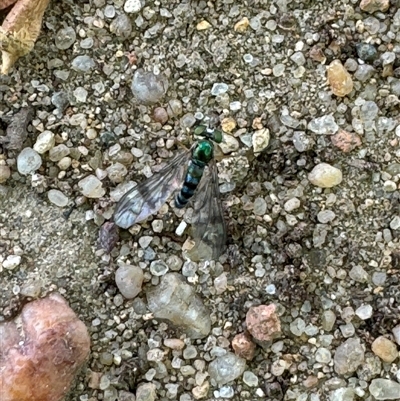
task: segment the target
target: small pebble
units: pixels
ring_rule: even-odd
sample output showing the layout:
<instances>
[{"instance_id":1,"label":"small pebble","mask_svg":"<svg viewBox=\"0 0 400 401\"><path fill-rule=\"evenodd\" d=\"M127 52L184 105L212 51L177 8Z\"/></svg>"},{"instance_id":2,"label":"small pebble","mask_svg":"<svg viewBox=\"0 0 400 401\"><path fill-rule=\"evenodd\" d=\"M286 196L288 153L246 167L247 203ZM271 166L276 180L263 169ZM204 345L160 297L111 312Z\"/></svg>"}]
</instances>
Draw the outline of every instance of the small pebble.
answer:
<instances>
[{"instance_id":1,"label":"small pebble","mask_svg":"<svg viewBox=\"0 0 400 401\"><path fill-rule=\"evenodd\" d=\"M320 223L325 224L330 222L334 220L336 216L336 215L333 211L329 210L323 210L325 211L321 211L317 214L317 218Z\"/></svg>"},{"instance_id":2,"label":"small pebble","mask_svg":"<svg viewBox=\"0 0 400 401\"><path fill-rule=\"evenodd\" d=\"M299 208L301 204L300 200L297 198L292 198L285 202L284 207L285 211L287 212L291 212Z\"/></svg>"},{"instance_id":3,"label":"small pebble","mask_svg":"<svg viewBox=\"0 0 400 401\"><path fill-rule=\"evenodd\" d=\"M142 69L138 69L134 74L133 79L131 86L132 93L139 102L146 104L150 104L155 103L161 100L167 92L169 84L167 78L162 74L156 75L152 72L147 72Z\"/></svg>"},{"instance_id":4,"label":"small pebble","mask_svg":"<svg viewBox=\"0 0 400 401\"><path fill-rule=\"evenodd\" d=\"M400 216L396 216L391 220L389 225L392 230L396 230L400 229Z\"/></svg>"},{"instance_id":5,"label":"small pebble","mask_svg":"<svg viewBox=\"0 0 400 401\"><path fill-rule=\"evenodd\" d=\"M145 384L141 384L137 387L136 394L136 401L155 401L157 397L156 389L156 385L153 383L143 383Z\"/></svg>"},{"instance_id":6,"label":"small pebble","mask_svg":"<svg viewBox=\"0 0 400 401\"><path fill-rule=\"evenodd\" d=\"M316 186L323 188L331 188L340 184L343 178L341 170L326 163L320 163L313 168L313 170L309 173L308 178L311 183Z\"/></svg>"},{"instance_id":7,"label":"small pebble","mask_svg":"<svg viewBox=\"0 0 400 401\"><path fill-rule=\"evenodd\" d=\"M246 385L250 387L254 387L258 386L258 378L253 372L249 371L245 371L243 374L243 381Z\"/></svg>"},{"instance_id":8,"label":"small pebble","mask_svg":"<svg viewBox=\"0 0 400 401\"><path fill-rule=\"evenodd\" d=\"M20 153L17 158L17 168L19 173L23 175L27 175L32 174L42 166L42 160L40 156L34 149L28 147L23 149Z\"/></svg>"},{"instance_id":9,"label":"small pebble","mask_svg":"<svg viewBox=\"0 0 400 401\"><path fill-rule=\"evenodd\" d=\"M46 130L38 135L37 139L33 147L33 148L37 153L42 154L54 147L55 143L55 138L54 134L50 131Z\"/></svg>"},{"instance_id":10,"label":"small pebble","mask_svg":"<svg viewBox=\"0 0 400 401\"><path fill-rule=\"evenodd\" d=\"M280 336L281 332L281 327L280 320L276 312L276 307L273 303L269 305L263 305L252 307L251 306L246 315L246 322L247 328L250 334L257 340L261 342L265 342L270 341Z\"/></svg>"},{"instance_id":11,"label":"small pebble","mask_svg":"<svg viewBox=\"0 0 400 401\"><path fill-rule=\"evenodd\" d=\"M395 340L398 345L400 345L400 325L396 325L398 326L395 326L392 330L393 335Z\"/></svg>"},{"instance_id":12,"label":"small pebble","mask_svg":"<svg viewBox=\"0 0 400 401\"><path fill-rule=\"evenodd\" d=\"M122 15L119 15L111 22L110 27L110 31L115 35L124 39L128 38L131 36L132 32L133 29L131 20L128 15L124 14L120 14Z\"/></svg>"},{"instance_id":13,"label":"small pebble","mask_svg":"<svg viewBox=\"0 0 400 401\"><path fill-rule=\"evenodd\" d=\"M55 38L55 44L57 48L61 50L65 50L71 47L74 43L76 39L76 35L75 30L71 27L68 27L61 29L56 33Z\"/></svg>"},{"instance_id":14,"label":"small pebble","mask_svg":"<svg viewBox=\"0 0 400 401\"><path fill-rule=\"evenodd\" d=\"M124 297L128 299L132 299L136 297L140 293L142 286L144 278L143 270L139 267L135 265L121 264L121 266L116 270L115 275L115 282L119 290Z\"/></svg>"},{"instance_id":15,"label":"small pebble","mask_svg":"<svg viewBox=\"0 0 400 401\"><path fill-rule=\"evenodd\" d=\"M156 260L158 261L152 261L150 265L150 273L155 276L161 276L165 275L168 271L169 269L167 265L161 260Z\"/></svg>"},{"instance_id":16,"label":"small pebble","mask_svg":"<svg viewBox=\"0 0 400 401\"><path fill-rule=\"evenodd\" d=\"M328 81L332 91L335 95L339 97L343 97L350 93L353 89L353 81L351 76L340 61L341 60L333 60L327 68L327 73Z\"/></svg>"},{"instance_id":17,"label":"small pebble","mask_svg":"<svg viewBox=\"0 0 400 401\"><path fill-rule=\"evenodd\" d=\"M208 371L211 379L215 380L218 385L223 385L237 378L242 375L246 367L246 360L241 358L230 352L218 357L210 363Z\"/></svg>"},{"instance_id":18,"label":"small pebble","mask_svg":"<svg viewBox=\"0 0 400 401\"><path fill-rule=\"evenodd\" d=\"M313 132L319 135L331 135L335 134L338 130L339 128L336 122L334 117L331 115L323 115L325 116L318 117L311 120L308 125L308 129L309 129Z\"/></svg>"},{"instance_id":19,"label":"small pebble","mask_svg":"<svg viewBox=\"0 0 400 401\"><path fill-rule=\"evenodd\" d=\"M102 183L97 177L93 175L89 175L78 182L78 185L79 189L83 195L89 198L99 198L105 195L106 190L102 187Z\"/></svg>"},{"instance_id":20,"label":"small pebble","mask_svg":"<svg viewBox=\"0 0 400 401\"><path fill-rule=\"evenodd\" d=\"M86 73L90 71L95 68L96 64L92 58L86 55L81 55L83 56L78 56L73 59L71 65L74 70L78 72Z\"/></svg>"},{"instance_id":21,"label":"small pebble","mask_svg":"<svg viewBox=\"0 0 400 401\"><path fill-rule=\"evenodd\" d=\"M229 88L227 84L225 83L214 83L212 88L211 91L211 95L216 96L221 95L227 92Z\"/></svg>"},{"instance_id":22,"label":"small pebble","mask_svg":"<svg viewBox=\"0 0 400 401\"><path fill-rule=\"evenodd\" d=\"M48 197L49 201L59 207L64 207L68 204L69 200L68 197L63 194L60 190L52 189L48 191Z\"/></svg>"},{"instance_id":23,"label":"small pebble","mask_svg":"<svg viewBox=\"0 0 400 401\"><path fill-rule=\"evenodd\" d=\"M332 357L330 350L326 348L320 347L316 352L315 357L316 361L320 363L327 364L331 361Z\"/></svg>"},{"instance_id":24,"label":"small pebble","mask_svg":"<svg viewBox=\"0 0 400 401\"><path fill-rule=\"evenodd\" d=\"M367 62L375 60L377 57L377 51L374 45L367 43L357 43L356 45L356 49L358 57L362 60Z\"/></svg>"},{"instance_id":25,"label":"small pebble","mask_svg":"<svg viewBox=\"0 0 400 401\"><path fill-rule=\"evenodd\" d=\"M239 148L239 141L234 137L230 135L225 134L223 137L223 141L218 145L224 154L229 154L238 150Z\"/></svg>"},{"instance_id":26,"label":"small pebble","mask_svg":"<svg viewBox=\"0 0 400 401\"><path fill-rule=\"evenodd\" d=\"M375 355L376 355L386 363L392 363L397 359L398 355L397 346L390 340L382 336L375 338L372 344L371 348Z\"/></svg>"},{"instance_id":27,"label":"small pebble","mask_svg":"<svg viewBox=\"0 0 400 401\"><path fill-rule=\"evenodd\" d=\"M334 368L337 374L343 375L355 372L360 365L364 362L364 350L359 338L349 338L338 347L334 355Z\"/></svg>"},{"instance_id":28,"label":"small pebble","mask_svg":"<svg viewBox=\"0 0 400 401\"><path fill-rule=\"evenodd\" d=\"M261 216L265 215L267 209L267 205L266 201L263 198L259 197L255 199L253 208L254 214Z\"/></svg>"},{"instance_id":29,"label":"small pebble","mask_svg":"<svg viewBox=\"0 0 400 401\"><path fill-rule=\"evenodd\" d=\"M249 25L249 19L246 17L244 17L234 25L234 29L236 32L243 33L248 29Z\"/></svg>"},{"instance_id":30,"label":"small pebble","mask_svg":"<svg viewBox=\"0 0 400 401\"><path fill-rule=\"evenodd\" d=\"M76 87L73 92L74 96L77 101L77 102L84 103L86 102L88 94L88 92L85 88L81 87Z\"/></svg>"},{"instance_id":31,"label":"small pebble","mask_svg":"<svg viewBox=\"0 0 400 401\"><path fill-rule=\"evenodd\" d=\"M371 318L373 314L373 309L371 305L363 305L358 308L357 308L355 312L358 317L363 320L365 320Z\"/></svg>"},{"instance_id":32,"label":"small pebble","mask_svg":"<svg viewBox=\"0 0 400 401\"><path fill-rule=\"evenodd\" d=\"M49 156L50 160L56 162L60 161L63 157L68 156L70 153L70 149L65 145L63 143L52 148L49 152Z\"/></svg>"},{"instance_id":33,"label":"small pebble","mask_svg":"<svg viewBox=\"0 0 400 401\"><path fill-rule=\"evenodd\" d=\"M189 346L185 348L183 352L183 358L187 360L196 358L197 354L198 354L197 350L195 346Z\"/></svg>"},{"instance_id":34,"label":"small pebble","mask_svg":"<svg viewBox=\"0 0 400 401\"><path fill-rule=\"evenodd\" d=\"M338 148L345 153L351 152L353 150L357 147L361 146L362 142L360 136L353 132L349 132L341 129L335 134L330 137L332 144Z\"/></svg>"},{"instance_id":35,"label":"small pebble","mask_svg":"<svg viewBox=\"0 0 400 401\"><path fill-rule=\"evenodd\" d=\"M11 170L9 166L5 165L0 165L0 183L4 183L5 182L10 178L11 174Z\"/></svg>"},{"instance_id":36,"label":"small pebble","mask_svg":"<svg viewBox=\"0 0 400 401\"><path fill-rule=\"evenodd\" d=\"M21 256L17 255L9 255L2 263L2 265L5 269L12 270L21 264Z\"/></svg>"},{"instance_id":37,"label":"small pebble","mask_svg":"<svg viewBox=\"0 0 400 401\"><path fill-rule=\"evenodd\" d=\"M395 401L399 399L400 389L400 384L392 380L378 378L372 380L369 386L369 391L373 397L377 400L395 400Z\"/></svg>"},{"instance_id":38,"label":"small pebble","mask_svg":"<svg viewBox=\"0 0 400 401\"><path fill-rule=\"evenodd\" d=\"M212 26L211 25L208 21L204 20L200 21L196 26L196 29L199 31L203 31L208 29Z\"/></svg>"},{"instance_id":39,"label":"small pebble","mask_svg":"<svg viewBox=\"0 0 400 401\"><path fill-rule=\"evenodd\" d=\"M375 13L373 12L379 11L383 12L387 11L390 5L390 1L388 0L361 0L360 6L361 10L362 10L369 13Z\"/></svg>"},{"instance_id":40,"label":"small pebble","mask_svg":"<svg viewBox=\"0 0 400 401\"><path fill-rule=\"evenodd\" d=\"M329 401L353 401L355 396L355 393L353 388L339 388L335 390L330 394L330 396Z\"/></svg>"},{"instance_id":41,"label":"small pebble","mask_svg":"<svg viewBox=\"0 0 400 401\"><path fill-rule=\"evenodd\" d=\"M142 4L141 0L126 0L125 4L124 5L124 11L127 13L138 13L142 8Z\"/></svg>"},{"instance_id":42,"label":"small pebble","mask_svg":"<svg viewBox=\"0 0 400 401\"><path fill-rule=\"evenodd\" d=\"M270 133L268 129L267 128L263 128L254 132L252 138L252 144L254 153L257 154L261 152L268 147L270 140Z\"/></svg>"}]
</instances>

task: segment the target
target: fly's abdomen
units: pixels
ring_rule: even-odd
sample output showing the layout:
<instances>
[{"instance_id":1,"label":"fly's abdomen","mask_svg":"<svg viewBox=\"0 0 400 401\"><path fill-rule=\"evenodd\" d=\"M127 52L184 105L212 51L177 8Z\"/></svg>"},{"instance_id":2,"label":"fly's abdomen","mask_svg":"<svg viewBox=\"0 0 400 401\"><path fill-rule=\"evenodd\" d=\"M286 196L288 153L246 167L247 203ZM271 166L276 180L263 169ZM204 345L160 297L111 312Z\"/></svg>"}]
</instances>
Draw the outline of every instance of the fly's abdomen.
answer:
<instances>
[{"instance_id":1,"label":"fly's abdomen","mask_svg":"<svg viewBox=\"0 0 400 401\"><path fill-rule=\"evenodd\" d=\"M197 146L194 148L191 161L187 171L183 185L180 191L177 195L175 199L175 205L177 208L181 208L185 207L188 202L193 195L196 189L199 184L204 171L206 165L210 162L213 157L213 145L211 141L206 139L198 142Z\"/></svg>"},{"instance_id":2,"label":"fly's abdomen","mask_svg":"<svg viewBox=\"0 0 400 401\"><path fill-rule=\"evenodd\" d=\"M203 162L196 160L192 160L188 168L183 185L181 189L178 193L175 198L175 207L180 208L184 208L194 194L195 191L199 184L204 171L205 165Z\"/></svg>"}]
</instances>

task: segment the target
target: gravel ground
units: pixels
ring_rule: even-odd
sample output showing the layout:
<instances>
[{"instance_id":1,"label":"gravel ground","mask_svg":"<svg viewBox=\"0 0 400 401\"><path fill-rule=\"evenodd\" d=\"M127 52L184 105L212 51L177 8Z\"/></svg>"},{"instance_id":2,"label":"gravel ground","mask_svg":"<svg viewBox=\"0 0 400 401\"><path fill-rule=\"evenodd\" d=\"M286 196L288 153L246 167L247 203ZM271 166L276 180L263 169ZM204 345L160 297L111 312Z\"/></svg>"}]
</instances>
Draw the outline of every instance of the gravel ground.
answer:
<instances>
[{"instance_id":1,"label":"gravel ground","mask_svg":"<svg viewBox=\"0 0 400 401\"><path fill-rule=\"evenodd\" d=\"M209 377L210 387L203 399L255 400L260 398L294 400L372 400L376 385L395 389L400 381L399 357L385 359L372 343L383 336L395 343L400 341L392 331L399 324L400 214L399 198L400 156L399 140L400 50L400 13L394 0L387 11L370 13L360 10L359 1L299 1L147 2L131 12L124 12L124 0L52 1L45 15L43 31L32 53L20 60L11 75L0 79L0 134L21 106L31 105L34 115L24 147L33 146L42 131L53 131L56 145L63 144L70 149L62 162L47 152L40 155L43 164L32 179L17 172L16 154L3 155L13 174L1 187L0 246L2 256L22 255L20 265L2 269L1 311L4 318L14 315L28 295L40 288L40 297L55 290L61 293L88 327L93 341L90 360L66 400L132 400L138 384L154 383L158 399L192 400L194 388L202 384L201 369L231 346L232 338L245 329L246 314L251 306L276 304L282 327L281 337L257 350L244 375L220 388ZM110 215L110 194L122 180L143 180L153 166L174 155L173 139L191 143L187 131L202 115L221 122L230 133L227 158L220 163L221 197L228 229L228 249L219 262L204 265L184 262L181 249L187 237L174 234L181 218L165 210L161 233L147 222L135 236L125 232L110 257L97 249L98 228ZM203 340L184 339L186 348L194 346L197 351L188 356L164 346L164 338L179 338L180 333L149 318L145 293L161 280L148 269L152 260L166 260L173 254L186 277L211 313L212 332ZM162 89L168 81L168 90L162 100L145 105L132 95L131 84L137 68L164 75ZM124 300L114 282L114 270L121 261L139 265L144 271L144 288L135 300ZM336 97L327 83L326 67L333 59L340 59L353 79L353 89L346 97ZM344 177L339 184L327 189L314 184L309 174L321 162L337 168L332 175ZM354 367L340 369L341 352L351 338L362 355ZM85 199L80 181L90 174L101 178L103 189L92 199ZM269 136L269 148L255 155L251 140L256 133ZM59 207L48 200L48 190L59 189L68 199L67 206ZM161 361L149 361L149 351L163 349ZM336 138L340 129L351 142L351 150ZM226 273L227 287L220 293L217 279ZM182 374L180 364L194 366L193 374ZM137 394L137 400L153 400L152 395ZM115 177L107 168L119 162ZM150 236L151 248L141 249L143 244ZM357 44L370 44L358 54ZM169 106L168 123L162 120ZM380 385L379 378L391 380Z\"/></svg>"}]
</instances>

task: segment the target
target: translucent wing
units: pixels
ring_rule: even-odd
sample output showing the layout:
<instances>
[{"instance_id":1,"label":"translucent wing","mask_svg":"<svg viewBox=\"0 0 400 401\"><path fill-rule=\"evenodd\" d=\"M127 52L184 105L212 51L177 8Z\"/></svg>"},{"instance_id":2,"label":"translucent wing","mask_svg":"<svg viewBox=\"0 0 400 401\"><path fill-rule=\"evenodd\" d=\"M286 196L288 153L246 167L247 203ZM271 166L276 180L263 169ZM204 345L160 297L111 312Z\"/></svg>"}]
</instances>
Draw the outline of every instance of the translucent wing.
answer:
<instances>
[{"instance_id":1,"label":"translucent wing","mask_svg":"<svg viewBox=\"0 0 400 401\"><path fill-rule=\"evenodd\" d=\"M168 164L161 170L126 193L117 204L114 214L114 221L120 228L128 228L134 224L142 221L152 214L157 212L175 190L181 187L191 154L191 150L187 150L180 153Z\"/></svg>"},{"instance_id":2,"label":"translucent wing","mask_svg":"<svg viewBox=\"0 0 400 401\"><path fill-rule=\"evenodd\" d=\"M209 170L207 175L203 176L200 185L196 192L194 204L194 210L192 220L192 235L195 242L195 247L188 253L193 261L206 260L217 260L225 249L227 236L226 233L226 227L223 215L221 203L219 197L218 173L214 159L209 165Z\"/></svg>"}]
</instances>

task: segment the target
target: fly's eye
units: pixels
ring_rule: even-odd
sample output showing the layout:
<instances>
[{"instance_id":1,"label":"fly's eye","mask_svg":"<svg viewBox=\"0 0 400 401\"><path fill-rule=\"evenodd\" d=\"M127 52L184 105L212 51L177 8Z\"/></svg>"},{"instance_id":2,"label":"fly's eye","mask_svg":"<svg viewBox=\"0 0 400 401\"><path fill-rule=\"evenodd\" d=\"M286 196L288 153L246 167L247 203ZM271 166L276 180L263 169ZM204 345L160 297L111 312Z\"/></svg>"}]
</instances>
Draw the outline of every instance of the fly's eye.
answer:
<instances>
[{"instance_id":1,"label":"fly's eye","mask_svg":"<svg viewBox=\"0 0 400 401\"><path fill-rule=\"evenodd\" d=\"M207 129L207 127L203 125L201 125L197 126L194 130L194 135L203 135L204 133Z\"/></svg>"},{"instance_id":2,"label":"fly's eye","mask_svg":"<svg viewBox=\"0 0 400 401\"><path fill-rule=\"evenodd\" d=\"M211 138L215 141L213 142L220 143L221 143L223 138L222 136L222 132L219 130L214 130L213 134L213 138Z\"/></svg>"}]
</instances>

